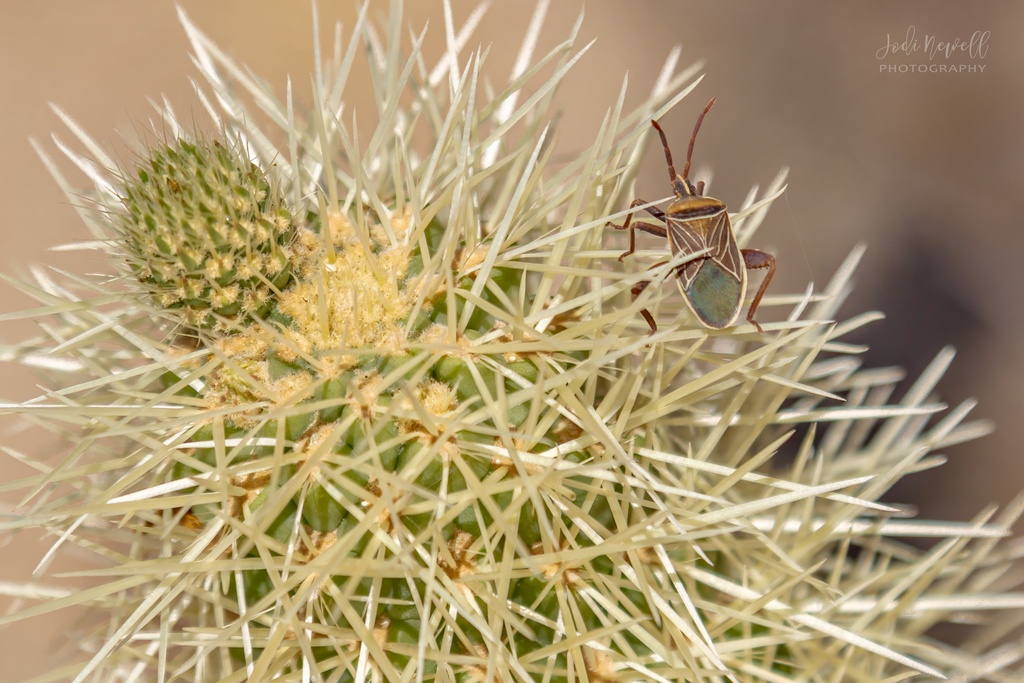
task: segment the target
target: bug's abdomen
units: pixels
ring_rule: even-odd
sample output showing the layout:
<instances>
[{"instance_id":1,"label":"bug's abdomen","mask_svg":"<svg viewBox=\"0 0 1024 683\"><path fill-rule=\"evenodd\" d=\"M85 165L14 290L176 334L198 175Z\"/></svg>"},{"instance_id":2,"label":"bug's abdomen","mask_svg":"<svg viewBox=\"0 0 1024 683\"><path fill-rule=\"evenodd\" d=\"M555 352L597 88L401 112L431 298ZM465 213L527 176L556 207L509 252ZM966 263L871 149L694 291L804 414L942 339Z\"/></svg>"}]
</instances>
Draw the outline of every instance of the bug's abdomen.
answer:
<instances>
[{"instance_id":1,"label":"bug's abdomen","mask_svg":"<svg viewBox=\"0 0 1024 683\"><path fill-rule=\"evenodd\" d=\"M682 291L690 308L705 326L715 329L720 329L730 326L735 320L739 313L745 288L745 278L738 279L713 259L704 259L688 290Z\"/></svg>"}]
</instances>

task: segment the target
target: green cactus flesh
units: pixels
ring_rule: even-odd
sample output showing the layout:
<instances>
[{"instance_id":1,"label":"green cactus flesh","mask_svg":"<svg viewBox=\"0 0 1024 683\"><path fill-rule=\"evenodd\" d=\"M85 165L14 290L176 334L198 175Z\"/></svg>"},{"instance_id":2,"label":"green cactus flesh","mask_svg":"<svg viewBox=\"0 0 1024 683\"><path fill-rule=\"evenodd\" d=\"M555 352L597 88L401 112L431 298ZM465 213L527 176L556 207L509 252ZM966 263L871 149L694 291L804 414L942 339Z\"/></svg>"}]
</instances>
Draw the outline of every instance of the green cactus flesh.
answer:
<instances>
[{"instance_id":1,"label":"green cactus flesh","mask_svg":"<svg viewBox=\"0 0 1024 683\"><path fill-rule=\"evenodd\" d=\"M227 360L210 377L203 397L208 408L227 415L194 431L188 442L203 446L187 452L173 467L173 480L200 475L220 466L240 473L230 480L242 493L228 502L192 506L194 518L204 524L223 513L239 517L255 531L240 553L285 557L290 551L301 562L325 562L331 585L322 589L324 608L338 629L371 622L381 643L416 645L421 605L432 581L466 587L479 570L499 566L507 555L526 566L513 572L507 595L517 608L538 616L524 620L521 632L506 634L523 655L555 642L560 607L551 586L583 581L582 571L617 574L617 561L600 554L579 564L554 562L549 557L566 549L594 547L594 540L576 531L555 548L543 540L572 527L571 512L561 512L524 487L522 475L536 474L537 468L509 457L502 436L511 436L520 451L542 451L576 436L564 421L533 404L538 384L586 358L585 354L501 353L500 344L513 338L482 305L469 315L463 332L452 333L448 320L464 316L465 296L449 309L445 283L421 279L423 252L389 244L379 226L370 232L368 253L348 220L333 214L328 224L337 255L332 263L325 254L319 216L295 236L293 266L296 281L279 298L271 336L239 331L216 341L216 355ZM558 486L558 499L582 508L606 533L637 520L616 521L599 481L580 475L578 487ZM240 607L258 611L282 598L267 570L246 570L232 592ZM519 301L524 284L519 269L494 268L479 298L488 305ZM476 657L489 646L478 622L459 615L457 625ZM623 587L623 614L650 615L641 593ZM424 232L429 258L439 246L445 229L435 221ZM588 629L604 628L610 615L587 607L581 615ZM542 438L522 441L517 430L529 420L545 425ZM430 556L395 557L397 539L413 548L437 548ZM384 647L394 666L402 669L412 656L407 648ZM365 562L392 563L392 570L377 578L371 570L345 570ZM408 227L409 216L394 216L389 223L400 238ZM368 616L365 603L373 590L381 600L377 612ZM472 275L452 281L464 294L474 286ZM452 275L473 258L458 249ZM644 644L632 636L622 636L630 649L644 651ZM563 460L577 463L589 456L571 450ZM321 659L337 656L337 648L317 648ZM164 384L182 384L181 377L170 373ZM555 670L565 672L565 655L559 655ZM229 445L218 455L217 440Z\"/></svg>"},{"instance_id":2,"label":"green cactus flesh","mask_svg":"<svg viewBox=\"0 0 1024 683\"><path fill-rule=\"evenodd\" d=\"M123 205L114 217L132 272L150 292L158 306L167 309L180 309L185 325L205 329L219 324L227 330L233 322L245 321L252 314L265 315L273 293L285 287L290 279L290 245L294 232L293 219L267 174L239 151L215 141L177 139L151 151L133 174L125 173L119 190Z\"/></svg>"}]
</instances>

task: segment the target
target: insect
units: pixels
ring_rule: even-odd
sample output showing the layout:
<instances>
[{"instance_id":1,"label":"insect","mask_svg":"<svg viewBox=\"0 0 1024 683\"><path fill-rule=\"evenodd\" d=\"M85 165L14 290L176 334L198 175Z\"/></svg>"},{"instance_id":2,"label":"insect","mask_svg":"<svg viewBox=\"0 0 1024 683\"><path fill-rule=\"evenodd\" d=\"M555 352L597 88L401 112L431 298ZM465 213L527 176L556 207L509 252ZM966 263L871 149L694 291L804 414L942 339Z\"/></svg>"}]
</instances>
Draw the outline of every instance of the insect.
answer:
<instances>
[{"instance_id":1,"label":"insect","mask_svg":"<svg viewBox=\"0 0 1024 683\"><path fill-rule=\"evenodd\" d=\"M677 175L665 133L655 120L650 122L660 135L676 200L664 212L655 207L646 207L646 212L665 223L665 227L633 220L631 210L622 226L608 223L618 230L629 230L629 249L619 257L619 261L635 252L635 230L641 230L667 239L672 256L695 254L710 248L707 254L682 264L675 269L676 281L689 308L703 325L712 329L723 329L733 324L739 315L747 286L747 269L767 268L768 272L750 306L746 319L762 334L764 329L754 320L754 315L776 268L775 258L768 253L752 249L739 249L725 205L721 200L703 196L704 182L700 180L695 187L688 178L695 140L703 119L715 102L714 97L697 120L690 143L682 176ZM633 285L631 292L633 302L652 281L646 280ZM644 308L641 312L654 334L658 325L649 311ZM648 203L640 198L632 202L630 209ZM655 268L669 262L663 261L651 267Z\"/></svg>"}]
</instances>

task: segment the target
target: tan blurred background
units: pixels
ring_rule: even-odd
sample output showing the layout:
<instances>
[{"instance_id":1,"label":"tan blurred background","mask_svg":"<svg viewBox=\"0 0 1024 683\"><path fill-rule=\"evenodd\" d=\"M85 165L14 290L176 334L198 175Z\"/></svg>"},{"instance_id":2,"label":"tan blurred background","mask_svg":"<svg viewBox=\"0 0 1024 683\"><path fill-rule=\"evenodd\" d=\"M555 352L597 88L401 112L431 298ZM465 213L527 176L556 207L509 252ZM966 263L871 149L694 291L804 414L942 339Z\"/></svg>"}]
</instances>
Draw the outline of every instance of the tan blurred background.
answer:
<instances>
[{"instance_id":1,"label":"tan blurred background","mask_svg":"<svg viewBox=\"0 0 1024 683\"><path fill-rule=\"evenodd\" d=\"M869 250L857 276L858 289L843 309L845 316L876 308L890 316L855 337L872 345L868 365L904 365L914 377L946 343L954 344L960 352L940 391L950 405L976 396L976 416L993 419L999 428L991 437L947 450L949 465L903 482L890 499L916 503L926 515L966 520L988 502L1007 503L1024 485L1021 461L1024 291L1018 272L1024 262L1024 4L1007 0L982 3L935 1L822 3L811 0L759 3L589 0L580 43L599 38L560 92L562 150L571 153L589 144L628 70L631 106L648 94L667 54L676 42L683 45L682 65L705 59L707 76L696 92L662 120L679 151L702 105L714 94L719 102L705 123L694 162L714 169L713 195L735 207L754 183L767 184L782 166L791 166L788 193L773 208L754 245L776 251L780 267L772 293L800 291L810 279L822 286L855 243L868 242ZM133 125L145 126L153 111L145 100L165 94L180 114L196 102L187 76L197 77L172 2L0 0L0 272L27 275L27 264L45 261L79 272L102 270L103 264L80 255L48 253L47 247L89 236L27 143L31 135L55 152L49 132L71 139L46 102L58 102L101 142L134 137ZM231 55L255 69L283 96L286 76L291 73L299 102L308 104L313 52L309 2L182 0L193 21ZM67 662L56 650L68 613L18 624L0 631L0 683L21 680ZM534 2L497 0L486 14L473 42L493 43L486 71L496 88L507 80ZM942 40L967 39L976 31L991 31L986 57L875 56L889 37L902 42L909 27ZM414 1L406 8L405 19L418 30L429 17L428 64L442 52L444 26L440 0ZM3 579L27 577L42 551L37 538L26 535L0 550ZM567 35L583 3L553 0L537 54L542 54ZM984 64L982 73L879 73L879 64L923 64ZM354 25L354 2L321 2L322 42L328 52L335 20ZM653 198L667 193L663 161L650 155L638 182L638 194ZM33 375L4 365L3 398L25 399L36 394ZM354 95L369 82L359 66L346 99L366 122L376 113ZM3 431L1 443L43 454L49 441ZM0 312L25 308L33 303L5 288L0 296ZM33 332L30 324L0 327L0 344ZM456 27L464 22L475 3L453 0ZM5 458L1 479L30 474ZM386 15L387 2L373 0L371 15Z\"/></svg>"}]
</instances>

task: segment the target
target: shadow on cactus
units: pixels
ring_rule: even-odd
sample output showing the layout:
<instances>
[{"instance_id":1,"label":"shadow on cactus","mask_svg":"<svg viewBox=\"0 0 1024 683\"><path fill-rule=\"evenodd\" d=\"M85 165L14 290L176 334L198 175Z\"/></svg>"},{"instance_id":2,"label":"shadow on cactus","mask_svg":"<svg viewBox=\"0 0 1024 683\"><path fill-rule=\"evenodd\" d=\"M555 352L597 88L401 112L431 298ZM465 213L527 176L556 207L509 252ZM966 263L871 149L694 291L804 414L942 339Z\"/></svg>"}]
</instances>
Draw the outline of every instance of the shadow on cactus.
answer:
<instances>
[{"instance_id":1,"label":"shadow on cactus","mask_svg":"<svg viewBox=\"0 0 1024 683\"><path fill-rule=\"evenodd\" d=\"M902 475L938 464L934 450L987 432L986 422L965 422L971 402L932 420L944 407L928 397L953 354L945 351L900 402L887 403L900 372L863 369L844 335L879 317L873 313L833 323L862 250L856 250L824 290L764 297L762 309L786 310L780 322L707 330L668 288L649 287L631 302L636 282L668 278L679 264L623 273L609 221L622 221L651 125L695 87L696 66L677 73L678 49L671 52L651 99L625 112L623 88L586 151L556 164L552 100L578 58L576 35L513 75L504 91L483 96L480 53L425 69L418 36L403 51L400 13L378 33L360 16L347 50L322 65L308 116L282 101L219 50L181 14L224 138L196 141L166 109L160 113L176 138L143 154L137 171L125 174L74 126L94 160L68 155L98 181L90 191L69 190L93 231L128 264L117 283L39 277L19 286L46 304L47 334L13 348L10 356L50 374L57 392L7 409L69 436L69 454L7 488L25 490L24 509L7 527L39 527L97 552L96 589L39 604L1 619L4 623L70 605L90 606L110 618L103 636L82 637L82 661L59 674L68 679L231 681L517 681L879 680L982 668L1014 613L981 628L960 650L924 636L932 625L1019 607L1009 549L999 543L1022 510L1019 501L995 519L990 509L970 523L918 521L877 499ZM380 119L365 144L344 115L344 86L360 45L366 45ZM763 192L754 191L731 217L739 247L747 244L784 188L783 173ZM795 425L809 425L791 463L771 465ZM282 128L272 134L252 126L251 105ZM900 541L905 536L939 539L927 552ZM645 308L662 322L654 336L638 314ZM73 488L66 497L41 495L55 483ZM526 37L522 65L531 61L535 35Z\"/></svg>"}]
</instances>

